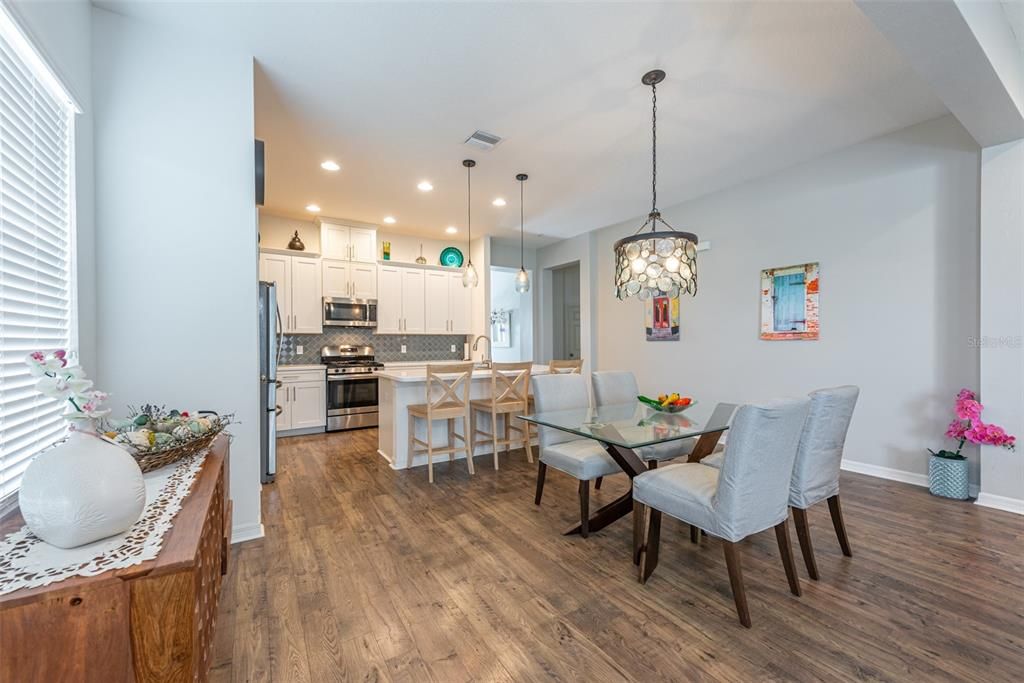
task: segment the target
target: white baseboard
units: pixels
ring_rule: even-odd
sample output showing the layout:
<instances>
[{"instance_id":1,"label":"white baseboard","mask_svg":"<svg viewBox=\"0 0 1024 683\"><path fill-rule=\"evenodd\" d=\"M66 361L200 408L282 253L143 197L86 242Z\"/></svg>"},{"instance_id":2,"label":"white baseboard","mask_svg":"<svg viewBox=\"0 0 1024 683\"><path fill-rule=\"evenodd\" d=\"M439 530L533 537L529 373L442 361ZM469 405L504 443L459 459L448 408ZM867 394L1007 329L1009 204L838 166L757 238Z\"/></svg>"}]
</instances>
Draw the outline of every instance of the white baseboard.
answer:
<instances>
[{"instance_id":1,"label":"white baseboard","mask_svg":"<svg viewBox=\"0 0 1024 683\"><path fill-rule=\"evenodd\" d=\"M848 471L889 480L910 484L927 488L929 484L927 475L855 461L844 459L841 462L841 469ZM971 483L969 487L969 496L973 498L979 496L979 488L977 484Z\"/></svg>"},{"instance_id":2,"label":"white baseboard","mask_svg":"<svg viewBox=\"0 0 1024 683\"><path fill-rule=\"evenodd\" d=\"M249 524L233 527L232 531L231 540L232 544L258 539L263 537L265 532L263 523L258 523L254 524Z\"/></svg>"},{"instance_id":3,"label":"white baseboard","mask_svg":"<svg viewBox=\"0 0 1024 683\"><path fill-rule=\"evenodd\" d=\"M1018 514L1024 515L1024 500L1015 498L987 493L982 492L977 495L976 504L982 506L1006 511Z\"/></svg>"}]
</instances>

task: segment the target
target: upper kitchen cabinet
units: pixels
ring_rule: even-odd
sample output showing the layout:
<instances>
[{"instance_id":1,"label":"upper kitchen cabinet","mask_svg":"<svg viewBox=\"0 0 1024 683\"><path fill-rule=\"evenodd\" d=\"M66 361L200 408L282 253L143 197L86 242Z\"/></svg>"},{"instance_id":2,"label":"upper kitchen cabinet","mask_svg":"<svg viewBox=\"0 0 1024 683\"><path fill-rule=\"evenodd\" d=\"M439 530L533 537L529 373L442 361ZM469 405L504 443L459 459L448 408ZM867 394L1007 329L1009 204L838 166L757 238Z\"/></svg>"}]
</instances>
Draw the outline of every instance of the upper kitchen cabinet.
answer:
<instances>
[{"instance_id":1,"label":"upper kitchen cabinet","mask_svg":"<svg viewBox=\"0 0 1024 683\"><path fill-rule=\"evenodd\" d=\"M331 298L377 299L377 265L350 261L343 261L324 259L322 263L323 287L323 297Z\"/></svg>"},{"instance_id":2,"label":"upper kitchen cabinet","mask_svg":"<svg viewBox=\"0 0 1024 683\"><path fill-rule=\"evenodd\" d=\"M470 290L462 285L461 274L435 270L426 270L424 274L425 278L425 331L429 334L470 334Z\"/></svg>"},{"instance_id":3,"label":"upper kitchen cabinet","mask_svg":"<svg viewBox=\"0 0 1024 683\"><path fill-rule=\"evenodd\" d=\"M378 324L376 334L423 334L426 330L426 315L424 307L425 297L425 281L423 269L395 266L383 266L379 268Z\"/></svg>"},{"instance_id":4,"label":"upper kitchen cabinet","mask_svg":"<svg viewBox=\"0 0 1024 683\"><path fill-rule=\"evenodd\" d=\"M322 332L322 281L320 260L306 256L294 256L270 253L260 253L260 280L277 283L277 300L284 334L318 334Z\"/></svg>"},{"instance_id":5,"label":"upper kitchen cabinet","mask_svg":"<svg viewBox=\"0 0 1024 683\"><path fill-rule=\"evenodd\" d=\"M321 231L321 245L322 257L326 259L376 264L376 230L373 226L345 224L344 222L323 218L319 220Z\"/></svg>"}]
</instances>

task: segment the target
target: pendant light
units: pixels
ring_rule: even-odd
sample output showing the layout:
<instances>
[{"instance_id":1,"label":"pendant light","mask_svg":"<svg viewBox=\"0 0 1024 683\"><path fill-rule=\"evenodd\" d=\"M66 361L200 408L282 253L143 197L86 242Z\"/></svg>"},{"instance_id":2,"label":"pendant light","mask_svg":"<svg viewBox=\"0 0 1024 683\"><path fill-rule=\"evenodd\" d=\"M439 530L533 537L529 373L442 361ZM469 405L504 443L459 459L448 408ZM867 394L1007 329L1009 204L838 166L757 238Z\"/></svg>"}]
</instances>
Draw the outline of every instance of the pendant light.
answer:
<instances>
[{"instance_id":1,"label":"pendant light","mask_svg":"<svg viewBox=\"0 0 1024 683\"><path fill-rule=\"evenodd\" d=\"M529 293L530 285L529 275L525 268L524 260L524 188L525 182L528 178L528 174L523 173L516 174L516 179L520 184L521 228L521 267L516 277L515 284L515 291L520 294Z\"/></svg>"},{"instance_id":2,"label":"pendant light","mask_svg":"<svg viewBox=\"0 0 1024 683\"><path fill-rule=\"evenodd\" d=\"M476 164L475 160L467 159L462 162L467 171L467 264L462 276L463 286L468 288L477 286L479 281L479 276L472 262L471 255L471 170Z\"/></svg>"},{"instance_id":3,"label":"pendant light","mask_svg":"<svg viewBox=\"0 0 1024 683\"><path fill-rule=\"evenodd\" d=\"M696 244L699 238L693 233L677 231L663 219L657 207L656 106L656 86L666 78L663 70L651 70L642 77L642 83L652 89L652 208L644 222L633 235L621 239L614 244L616 297L621 300L635 295L643 301L655 296L677 297L681 293L696 294ZM659 223L668 229L658 230ZM640 232L650 225L650 231Z\"/></svg>"}]
</instances>

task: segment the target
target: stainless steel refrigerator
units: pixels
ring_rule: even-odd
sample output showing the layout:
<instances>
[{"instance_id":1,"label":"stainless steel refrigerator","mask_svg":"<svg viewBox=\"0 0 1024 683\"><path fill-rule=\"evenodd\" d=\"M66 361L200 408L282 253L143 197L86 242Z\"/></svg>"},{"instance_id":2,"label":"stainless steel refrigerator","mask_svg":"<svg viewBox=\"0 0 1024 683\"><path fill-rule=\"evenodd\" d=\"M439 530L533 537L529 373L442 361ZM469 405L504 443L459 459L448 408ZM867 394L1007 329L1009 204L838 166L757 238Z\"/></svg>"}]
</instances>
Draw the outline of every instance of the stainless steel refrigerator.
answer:
<instances>
[{"instance_id":1,"label":"stainless steel refrigerator","mask_svg":"<svg viewBox=\"0 0 1024 683\"><path fill-rule=\"evenodd\" d=\"M277 470L276 448L276 419L279 409L276 403L276 392L279 385L277 379L277 368L282 330L276 296L277 292L276 285L270 282L259 282L259 326L260 446L261 480L264 483L273 482Z\"/></svg>"}]
</instances>

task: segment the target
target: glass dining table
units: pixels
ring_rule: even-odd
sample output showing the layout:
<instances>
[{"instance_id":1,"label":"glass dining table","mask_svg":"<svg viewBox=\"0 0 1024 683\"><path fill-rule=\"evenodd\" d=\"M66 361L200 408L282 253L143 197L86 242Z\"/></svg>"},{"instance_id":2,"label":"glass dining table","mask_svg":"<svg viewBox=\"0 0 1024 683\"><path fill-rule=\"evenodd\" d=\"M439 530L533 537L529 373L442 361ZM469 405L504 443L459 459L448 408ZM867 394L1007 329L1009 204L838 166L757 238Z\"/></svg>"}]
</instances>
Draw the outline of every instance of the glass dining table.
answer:
<instances>
[{"instance_id":1,"label":"glass dining table","mask_svg":"<svg viewBox=\"0 0 1024 683\"><path fill-rule=\"evenodd\" d=\"M687 457L687 462L696 462L713 452L721 436L729 427L729 422L737 405L725 403L712 404L696 403L683 412L671 413L657 411L638 402L582 409L540 412L520 418L536 425L559 430L599 442L631 480L649 468L637 451L646 446L653 446L696 437L697 441ZM589 532L598 531L633 511L632 488L626 493L595 511L588 519ZM634 539L639 535L640 515L634 515ZM578 523L566 531L565 535L580 533L582 524ZM653 460L650 467L658 466Z\"/></svg>"}]
</instances>

